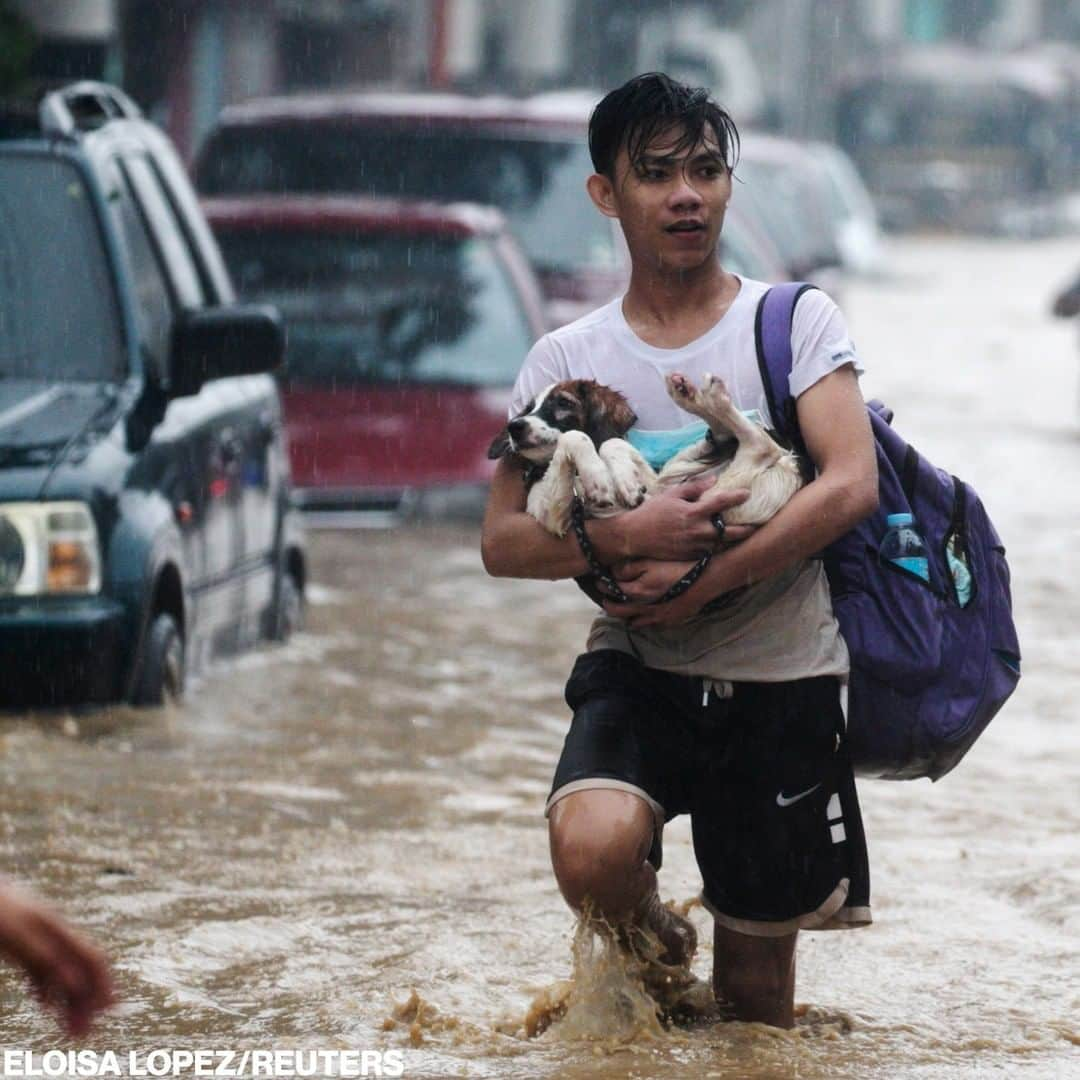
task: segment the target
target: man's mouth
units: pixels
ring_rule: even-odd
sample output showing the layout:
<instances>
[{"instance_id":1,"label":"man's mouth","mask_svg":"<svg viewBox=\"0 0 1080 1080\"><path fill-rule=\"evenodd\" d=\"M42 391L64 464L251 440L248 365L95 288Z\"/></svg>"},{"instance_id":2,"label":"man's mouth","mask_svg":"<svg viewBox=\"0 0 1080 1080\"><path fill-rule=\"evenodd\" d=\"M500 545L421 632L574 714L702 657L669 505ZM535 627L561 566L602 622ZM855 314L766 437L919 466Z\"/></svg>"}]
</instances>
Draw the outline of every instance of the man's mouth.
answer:
<instances>
[{"instance_id":1,"label":"man's mouth","mask_svg":"<svg viewBox=\"0 0 1080 1080\"><path fill-rule=\"evenodd\" d=\"M705 224L697 219L683 219L672 224L666 227L665 231L671 233L687 233L700 232L705 230Z\"/></svg>"}]
</instances>

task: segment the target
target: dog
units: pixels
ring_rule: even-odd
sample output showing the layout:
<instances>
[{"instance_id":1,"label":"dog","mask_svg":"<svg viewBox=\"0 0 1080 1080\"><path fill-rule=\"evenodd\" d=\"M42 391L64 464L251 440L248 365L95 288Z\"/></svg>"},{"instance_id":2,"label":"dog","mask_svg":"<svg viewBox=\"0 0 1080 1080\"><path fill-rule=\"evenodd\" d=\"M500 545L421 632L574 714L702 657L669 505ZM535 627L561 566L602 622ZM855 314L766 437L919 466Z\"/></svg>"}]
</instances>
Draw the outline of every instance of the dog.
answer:
<instances>
[{"instance_id":1,"label":"dog","mask_svg":"<svg viewBox=\"0 0 1080 1080\"><path fill-rule=\"evenodd\" d=\"M551 384L498 434L487 451L490 459L513 453L526 460L527 511L549 532L562 537L569 530L575 493L580 495L587 517L605 517L637 506L652 494L671 485L714 474L717 488L750 490L747 501L724 512L723 524L761 524L770 519L806 482L798 456L782 446L764 427L743 415L734 405L722 379L706 374L699 389L685 376L674 372L664 377L668 393L680 407L708 423L709 435L675 455L657 473L623 436L638 419L622 394L593 380L577 379Z\"/></svg>"}]
</instances>

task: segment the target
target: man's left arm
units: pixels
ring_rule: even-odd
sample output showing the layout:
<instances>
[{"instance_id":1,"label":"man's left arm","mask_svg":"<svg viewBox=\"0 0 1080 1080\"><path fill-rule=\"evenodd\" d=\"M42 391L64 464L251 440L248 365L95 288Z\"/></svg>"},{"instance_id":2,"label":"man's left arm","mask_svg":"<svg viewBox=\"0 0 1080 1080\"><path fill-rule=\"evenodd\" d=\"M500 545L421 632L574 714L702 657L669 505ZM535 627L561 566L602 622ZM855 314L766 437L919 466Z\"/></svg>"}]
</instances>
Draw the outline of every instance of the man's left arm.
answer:
<instances>
[{"instance_id":1,"label":"man's left arm","mask_svg":"<svg viewBox=\"0 0 1080 1080\"><path fill-rule=\"evenodd\" d=\"M693 616L709 601L740 586L752 584L778 573L798 561L816 554L877 508L878 488L875 444L857 378L851 365L846 365L821 378L797 399L798 422L809 454L817 469L817 477L803 488L775 516L744 541L716 555L693 587L676 599L666 604L650 604L656 585L633 580L622 583L623 592L637 602L628 604L604 603L606 611L637 626L678 624Z\"/></svg>"}]
</instances>

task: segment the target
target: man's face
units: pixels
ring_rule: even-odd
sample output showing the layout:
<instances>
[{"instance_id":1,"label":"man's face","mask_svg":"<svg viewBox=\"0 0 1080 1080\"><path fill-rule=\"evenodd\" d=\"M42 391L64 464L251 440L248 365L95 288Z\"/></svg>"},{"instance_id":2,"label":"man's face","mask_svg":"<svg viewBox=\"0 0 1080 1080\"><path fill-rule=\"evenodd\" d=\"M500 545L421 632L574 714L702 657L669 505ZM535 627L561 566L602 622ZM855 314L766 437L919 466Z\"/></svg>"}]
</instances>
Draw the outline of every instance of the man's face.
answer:
<instances>
[{"instance_id":1,"label":"man's face","mask_svg":"<svg viewBox=\"0 0 1080 1080\"><path fill-rule=\"evenodd\" d=\"M639 161L632 163L624 146L616 161L614 184L610 184L610 197L633 257L665 270L692 270L714 258L732 186L731 177L711 132L704 141L688 151L677 149L680 132L676 129L661 136L648 145Z\"/></svg>"}]
</instances>

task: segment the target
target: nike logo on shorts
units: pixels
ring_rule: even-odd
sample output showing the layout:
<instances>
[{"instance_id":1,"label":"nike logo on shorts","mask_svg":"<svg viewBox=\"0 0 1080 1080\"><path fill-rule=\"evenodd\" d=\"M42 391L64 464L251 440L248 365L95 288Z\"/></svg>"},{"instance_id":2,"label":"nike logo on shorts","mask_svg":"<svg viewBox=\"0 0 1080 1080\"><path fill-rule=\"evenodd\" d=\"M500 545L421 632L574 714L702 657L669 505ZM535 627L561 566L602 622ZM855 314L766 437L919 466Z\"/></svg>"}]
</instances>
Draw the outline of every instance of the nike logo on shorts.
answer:
<instances>
[{"instance_id":1,"label":"nike logo on shorts","mask_svg":"<svg viewBox=\"0 0 1080 1080\"><path fill-rule=\"evenodd\" d=\"M790 797L786 797L782 791L778 792L776 799L776 804L781 808L789 806L808 796L818 789L822 784L819 782L811 787Z\"/></svg>"}]
</instances>

